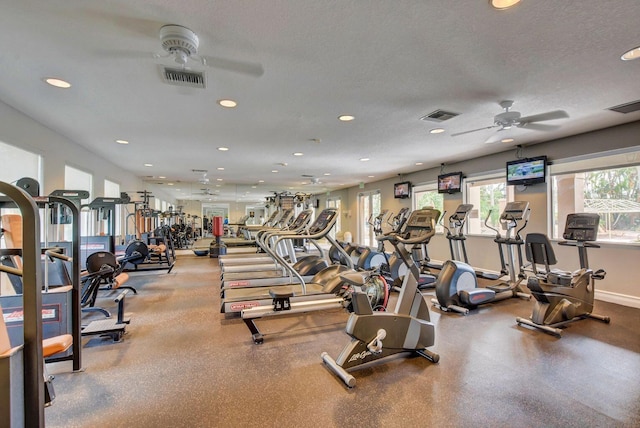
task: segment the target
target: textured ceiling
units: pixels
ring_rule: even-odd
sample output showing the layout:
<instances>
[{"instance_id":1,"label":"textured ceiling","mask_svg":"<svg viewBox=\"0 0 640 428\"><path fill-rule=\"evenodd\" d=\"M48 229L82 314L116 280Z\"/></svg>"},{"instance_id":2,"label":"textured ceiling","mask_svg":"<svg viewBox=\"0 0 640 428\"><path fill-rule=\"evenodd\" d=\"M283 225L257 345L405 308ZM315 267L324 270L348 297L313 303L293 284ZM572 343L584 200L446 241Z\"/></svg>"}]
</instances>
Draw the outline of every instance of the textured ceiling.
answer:
<instances>
[{"instance_id":1,"label":"textured ceiling","mask_svg":"<svg viewBox=\"0 0 640 428\"><path fill-rule=\"evenodd\" d=\"M174 192L177 198L203 198L195 169L208 170L209 189L221 192L217 200L260 199L271 191L321 192L509 149L509 144L485 142L509 136L516 139L512 144L532 144L640 119L640 113L620 114L604 109L640 98L640 61L620 61L621 54L640 44L640 8L637 0L526 1L507 11L494 11L486 0L355 1L265 0L220 1L202 0L151 0L145 1L24 0L0 2L0 99L68 138L141 177L154 176L153 182L193 182ZM171 59L153 58L162 52L158 32L165 23L190 27L200 38L199 54L217 58L206 66L191 60L186 67L206 73L207 89L183 88L162 83L158 65L175 65ZM484 130L457 136L451 134L492 125L502 99L516 100L513 109L525 116L556 110L567 111L569 118L545 122L558 128L544 131L530 129ZM441 124L419 120L438 108L461 114ZM62 77L74 85L68 90L54 89L41 81L46 76ZM265 72L259 75L236 72L236 64L259 64ZM237 109L224 109L215 103L223 97L238 101ZM353 114L357 119L346 124L337 120L340 114ZM320 184L303 185L305 175L319 178ZM433 136L427 131L441 125L447 132ZM116 145L115 139L130 140L129 146ZM227 153L215 149L220 146L230 147Z\"/></svg>"}]
</instances>

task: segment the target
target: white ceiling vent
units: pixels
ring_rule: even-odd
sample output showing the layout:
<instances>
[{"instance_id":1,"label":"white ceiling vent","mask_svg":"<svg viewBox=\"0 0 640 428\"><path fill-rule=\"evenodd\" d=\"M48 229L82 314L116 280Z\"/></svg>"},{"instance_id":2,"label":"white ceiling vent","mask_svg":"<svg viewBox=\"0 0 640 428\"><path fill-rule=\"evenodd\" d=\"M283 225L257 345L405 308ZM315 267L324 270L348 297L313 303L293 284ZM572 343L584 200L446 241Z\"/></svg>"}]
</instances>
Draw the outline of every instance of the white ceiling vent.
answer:
<instances>
[{"instance_id":1,"label":"white ceiling vent","mask_svg":"<svg viewBox=\"0 0 640 428\"><path fill-rule=\"evenodd\" d=\"M420 120L427 121L442 122L446 120L450 119L459 115L459 114L438 109L420 118Z\"/></svg>"},{"instance_id":2,"label":"white ceiling vent","mask_svg":"<svg viewBox=\"0 0 640 428\"><path fill-rule=\"evenodd\" d=\"M190 71L190 70L161 67L161 74L163 79L166 83L179 86L199 88L206 88L206 81L204 72Z\"/></svg>"}]
</instances>

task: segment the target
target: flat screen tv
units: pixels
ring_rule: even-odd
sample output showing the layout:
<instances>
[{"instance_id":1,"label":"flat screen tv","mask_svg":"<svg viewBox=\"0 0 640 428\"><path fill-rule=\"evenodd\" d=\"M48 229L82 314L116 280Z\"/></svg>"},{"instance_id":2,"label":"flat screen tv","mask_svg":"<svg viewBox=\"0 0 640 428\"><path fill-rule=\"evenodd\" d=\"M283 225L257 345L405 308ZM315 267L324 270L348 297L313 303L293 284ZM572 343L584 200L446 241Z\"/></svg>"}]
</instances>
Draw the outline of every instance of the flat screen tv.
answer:
<instances>
[{"instance_id":1,"label":"flat screen tv","mask_svg":"<svg viewBox=\"0 0 640 428\"><path fill-rule=\"evenodd\" d=\"M410 196L411 188L411 184L409 181L401 182L394 184L394 197L402 199L403 198L409 198Z\"/></svg>"},{"instance_id":2,"label":"flat screen tv","mask_svg":"<svg viewBox=\"0 0 640 428\"><path fill-rule=\"evenodd\" d=\"M447 193L451 194L460 192L462 184L462 172L456 172L452 173L443 174L438 176L438 193Z\"/></svg>"},{"instance_id":3,"label":"flat screen tv","mask_svg":"<svg viewBox=\"0 0 640 428\"><path fill-rule=\"evenodd\" d=\"M520 159L507 162L506 167L507 185L522 185L526 186L545 182L546 176L547 156L539 156L539 157Z\"/></svg>"}]
</instances>

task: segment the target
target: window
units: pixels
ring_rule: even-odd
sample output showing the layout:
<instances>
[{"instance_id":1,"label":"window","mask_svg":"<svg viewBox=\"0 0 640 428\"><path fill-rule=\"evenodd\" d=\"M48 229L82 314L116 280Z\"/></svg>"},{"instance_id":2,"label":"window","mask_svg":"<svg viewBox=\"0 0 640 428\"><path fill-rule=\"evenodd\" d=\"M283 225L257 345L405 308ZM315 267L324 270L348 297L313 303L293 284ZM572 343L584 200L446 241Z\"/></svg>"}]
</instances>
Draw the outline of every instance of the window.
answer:
<instances>
[{"instance_id":1,"label":"window","mask_svg":"<svg viewBox=\"0 0 640 428\"><path fill-rule=\"evenodd\" d=\"M606 156L594 159L562 163L558 165L552 165L552 196L551 237L561 240L567 214L578 212L588 212L600 214L598 240L619 243L640 243L640 161L640 152Z\"/></svg>"},{"instance_id":2,"label":"window","mask_svg":"<svg viewBox=\"0 0 640 428\"><path fill-rule=\"evenodd\" d=\"M92 175L88 173L67 165L65 167L65 189L70 190L87 190L91 196L92 190ZM81 213L81 225L80 223L81 236L89 236L94 234L94 227L93 218L88 210L84 209ZM71 230L67 231L65 230L65 240L71 240ZM91 198L81 200L81 205L90 204Z\"/></svg>"},{"instance_id":3,"label":"window","mask_svg":"<svg viewBox=\"0 0 640 428\"><path fill-rule=\"evenodd\" d=\"M42 160L41 156L10 145L0 142L0 159L2 159L2 168L0 168L0 181L9 183L13 183L22 178L27 177L35 179L40 183L42 182L41 165Z\"/></svg>"},{"instance_id":4,"label":"window","mask_svg":"<svg viewBox=\"0 0 640 428\"><path fill-rule=\"evenodd\" d=\"M126 214L124 214L124 207L120 205L116 205L114 214L115 218L115 231L111 232L115 234L116 239L115 242L121 242L123 239L122 232L122 227L123 219ZM104 197L113 198L120 198L120 186L119 184L106 179L104 181Z\"/></svg>"},{"instance_id":5,"label":"window","mask_svg":"<svg viewBox=\"0 0 640 428\"><path fill-rule=\"evenodd\" d=\"M326 202L326 208L336 208L338 211L338 215L335 226L330 232L330 237L335 238L337 232L342 231L341 222L342 213L341 208L341 199L339 198L333 199L329 198Z\"/></svg>"},{"instance_id":6,"label":"window","mask_svg":"<svg viewBox=\"0 0 640 428\"><path fill-rule=\"evenodd\" d=\"M413 208L414 210L426 207L432 207L440 211L441 215L444 215L443 207L444 195L438 192L436 182L431 184L423 185L418 185L413 188ZM444 229L439 223L436 226L436 233L443 233Z\"/></svg>"},{"instance_id":7,"label":"window","mask_svg":"<svg viewBox=\"0 0 640 428\"><path fill-rule=\"evenodd\" d=\"M373 228L369 222L374 217L380 213L381 209L381 196L379 191L359 193L358 200L358 234L359 239L357 241L366 246L377 246L377 242Z\"/></svg>"},{"instance_id":8,"label":"window","mask_svg":"<svg viewBox=\"0 0 640 428\"><path fill-rule=\"evenodd\" d=\"M472 204L474 208L470 213L467 223L467 234L493 235L496 233L484 225L486 221L489 226L499 229L500 225L499 220L500 215L506 204L514 200L514 195L513 186L507 186L505 176L495 176L488 177L484 177L466 180L466 203Z\"/></svg>"},{"instance_id":9,"label":"window","mask_svg":"<svg viewBox=\"0 0 640 428\"><path fill-rule=\"evenodd\" d=\"M0 181L8 183L14 183L22 178L28 177L37 180L39 184L42 181L41 168L42 157L38 155L21 149L11 145L0 142L0 159L2 159L2 168L0 168ZM2 214L20 214L19 208L2 208ZM44 230L44 219L41 213L41 230ZM0 236L1 245L4 247L4 238Z\"/></svg>"}]
</instances>

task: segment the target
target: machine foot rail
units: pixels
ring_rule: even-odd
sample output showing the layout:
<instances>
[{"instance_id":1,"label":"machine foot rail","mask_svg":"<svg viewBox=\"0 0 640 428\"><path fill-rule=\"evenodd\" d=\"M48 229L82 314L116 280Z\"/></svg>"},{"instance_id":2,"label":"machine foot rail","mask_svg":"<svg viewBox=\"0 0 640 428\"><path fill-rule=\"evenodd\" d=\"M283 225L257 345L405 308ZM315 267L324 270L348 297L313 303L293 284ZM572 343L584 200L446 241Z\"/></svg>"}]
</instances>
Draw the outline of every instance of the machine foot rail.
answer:
<instances>
[{"instance_id":1,"label":"machine foot rail","mask_svg":"<svg viewBox=\"0 0 640 428\"><path fill-rule=\"evenodd\" d=\"M354 387L356 383L355 377L351 375L334 360L327 352L323 352L321 355L323 361L328 368L334 373L350 388Z\"/></svg>"}]
</instances>

